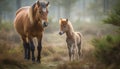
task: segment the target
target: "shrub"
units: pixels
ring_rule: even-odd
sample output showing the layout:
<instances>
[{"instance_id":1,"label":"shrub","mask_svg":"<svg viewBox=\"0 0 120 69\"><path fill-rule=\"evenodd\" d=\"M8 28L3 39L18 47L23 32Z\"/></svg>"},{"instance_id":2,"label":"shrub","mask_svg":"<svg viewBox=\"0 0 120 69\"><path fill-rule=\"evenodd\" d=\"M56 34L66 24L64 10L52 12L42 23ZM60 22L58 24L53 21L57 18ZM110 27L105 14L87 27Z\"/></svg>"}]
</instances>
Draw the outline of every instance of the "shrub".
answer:
<instances>
[{"instance_id":1,"label":"shrub","mask_svg":"<svg viewBox=\"0 0 120 69\"><path fill-rule=\"evenodd\" d=\"M95 52L94 53L97 59L101 62L109 66L110 65L114 64L115 65L119 66L120 64L119 60L120 61L119 57L120 59L120 36L119 35L115 36L111 36L109 35L101 39L95 39L93 40L93 44L95 47Z\"/></svg>"}]
</instances>

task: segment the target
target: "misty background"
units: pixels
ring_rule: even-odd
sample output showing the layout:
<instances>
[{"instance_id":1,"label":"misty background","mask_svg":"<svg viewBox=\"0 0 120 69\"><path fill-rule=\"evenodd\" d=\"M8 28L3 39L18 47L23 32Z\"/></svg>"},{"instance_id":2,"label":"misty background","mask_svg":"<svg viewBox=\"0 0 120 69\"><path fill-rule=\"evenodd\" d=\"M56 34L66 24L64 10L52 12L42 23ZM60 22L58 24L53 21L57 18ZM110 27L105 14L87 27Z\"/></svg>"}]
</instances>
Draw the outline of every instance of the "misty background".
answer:
<instances>
[{"instance_id":1,"label":"misty background","mask_svg":"<svg viewBox=\"0 0 120 69\"><path fill-rule=\"evenodd\" d=\"M45 29L42 44L43 45L42 52L42 63L40 64L32 64L30 60L28 62L24 60L23 55L24 51L22 43L18 34L15 30L13 24L16 12L19 8L26 6L31 6L37 1L35 0L0 0L0 69L120 69L120 18L120 0L44 0L50 2L50 6L48 8L49 11L48 16L48 21L49 23L47 28ZM68 18L71 22L75 31L79 32L83 34L83 38L82 41L84 42L82 46L83 48L83 54L84 54L80 59L80 61L77 61L69 62L67 45L66 44L66 36L65 34L61 36L57 33L59 33L59 18ZM35 55L37 52L37 50L35 50Z\"/></svg>"},{"instance_id":2,"label":"misty background","mask_svg":"<svg viewBox=\"0 0 120 69\"><path fill-rule=\"evenodd\" d=\"M48 14L49 20L50 18L53 22L58 21L59 18L67 18L71 20L72 21L84 21L88 23L92 23L92 21L95 21L103 19L105 16L106 18L106 14L110 13L113 7L117 2L118 1L108 0L46 0L50 2L49 12L49 16ZM36 2L36 0L0 0L0 21L9 21L13 22L14 17L15 19L15 14L16 10L17 10L21 7L27 6L31 6L32 4Z\"/></svg>"}]
</instances>

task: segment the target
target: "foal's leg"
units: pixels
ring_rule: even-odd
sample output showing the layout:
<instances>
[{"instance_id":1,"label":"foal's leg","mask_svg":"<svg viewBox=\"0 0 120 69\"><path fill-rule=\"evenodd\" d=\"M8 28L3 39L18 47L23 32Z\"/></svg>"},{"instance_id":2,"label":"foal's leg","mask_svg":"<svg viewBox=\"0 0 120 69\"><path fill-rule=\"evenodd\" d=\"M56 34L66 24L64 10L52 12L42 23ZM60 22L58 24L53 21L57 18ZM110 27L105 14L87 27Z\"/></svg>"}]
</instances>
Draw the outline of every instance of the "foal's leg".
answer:
<instances>
[{"instance_id":1,"label":"foal's leg","mask_svg":"<svg viewBox=\"0 0 120 69\"><path fill-rule=\"evenodd\" d=\"M71 47L72 52L73 60L75 60L76 54L76 50L75 45L72 45L72 49Z\"/></svg>"},{"instance_id":2,"label":"foal's leg","mask_svg":"<svg viewBox=\"0 0 120 69\"><path fill-rule=\"evenodd\" d=\"M38 45L37 49L38 51L37 62L40 63L41 63L41 56L42 46L42 42L41 44L42 40L42 35L39 39L38 37Z\"/></svg>"},{"instance_id":3,"label":"foal's leg","mask_svg":"<svg viewBox=\"0 0 120 69\"><path fill-rule=\"evenodd\" d=\"M29 38L29 42L30 48L32 52L32 61L35 62L35 58L34 54L35 48L32 38Z\"/></svg>"},{"instance_id":4,"label":"foal's leg","mask_svg":"<svg viewBox=\"0 0 120 69\"><path fill-rule=\"evenodd\" d=\"M82 54L81 47L81 42L76 46L78 46L78 50L79 60L81 55Z\"/></svg>"},{"instance_id":5,"label":"foal's leg","mask_svg":"<svg viewBox=\"0 0 120 69\"><path fill-rule=\"evenodd\" d=\"M29 51L30 47L29 44L28 44L25 36L22 36L23 43L24 49L24 59L28 59L29 61L30 57L30 49Z\"/></svg>"},{"instance_id":6,"label":"foal's leg","mask_svg":"<svg viewBox=\"0 0 120 69\"><path fill-rule=\"evenodd\" d=\"M72 56L71 47L68 43L67 45L68 47L69 59L71 61L72 61L71 56Z\"/></svg>"}]
</instances>

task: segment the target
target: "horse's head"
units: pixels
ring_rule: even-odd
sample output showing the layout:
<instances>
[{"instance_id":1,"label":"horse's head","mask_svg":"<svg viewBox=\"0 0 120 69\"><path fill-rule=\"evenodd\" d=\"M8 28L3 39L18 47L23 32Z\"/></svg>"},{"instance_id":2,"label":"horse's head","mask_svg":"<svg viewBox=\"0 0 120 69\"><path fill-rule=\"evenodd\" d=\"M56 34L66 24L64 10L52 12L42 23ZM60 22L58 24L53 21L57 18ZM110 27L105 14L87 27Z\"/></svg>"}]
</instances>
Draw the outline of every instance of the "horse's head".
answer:
<instances>
[{"instance_id":1,"label":"horse's head","mask_svg":"<svg viewBox=\"0 0 120 69\"><path fill-rule=\"evenodd\" d=\"M43 27L47 27L48 25L48 17L47 19L48 13L48 8L49 2L40 1L38 0L37 2L33 4L32 8L33 12L32 12L34 20L35 18L37 22L38 21L41 21L40 24L41 22Z\"/></svg>"},{"instance_id":2,"label":"horse's head","mask_svg":"<svg viewBox=\"0 0 120 69\"><path fill-rule=\"evenodd\" d=\"M66 19L60 18L59 22L60 26L60 30L59 34L61 35L65 33L65 32L69 30L68 21L68 19Z\"/></svg>"}]
</instances>

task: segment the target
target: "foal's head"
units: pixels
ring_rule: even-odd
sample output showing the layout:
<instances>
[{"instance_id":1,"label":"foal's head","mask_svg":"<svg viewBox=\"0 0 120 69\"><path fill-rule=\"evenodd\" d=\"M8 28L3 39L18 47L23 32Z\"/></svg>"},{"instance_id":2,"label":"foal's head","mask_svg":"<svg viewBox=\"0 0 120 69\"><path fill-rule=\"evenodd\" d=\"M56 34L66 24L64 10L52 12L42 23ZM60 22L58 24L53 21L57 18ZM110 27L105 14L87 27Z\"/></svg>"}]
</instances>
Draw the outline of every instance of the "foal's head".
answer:
<instances>
[{"instance_id":1,"label":"foal's head","mask_svg":"<svg viewBox=\"0 0 120 69\"><path fill-rule=\"evenodd\" d=\"M37 20L37 21L41 21L42 22L42 26L45 27L49 26L48 25L48 17L47 19L48 13L48 8L49 2L40 1L38 0L37 2L33 4L32 9L33 10L32 15L33 13L33 18Z\"/></svg>"},{"instance_id":2,"label":"foal's head","mask_svg":"<svg viewBox=\"0 0 120 69\"><path fill-rule=\"evenodd\" d=\"M59 34L61 35L68 31L69 29L68 19L66 19L60 18L59 20L60 26L60 30Z\"/></svg>"}]
</instances>

